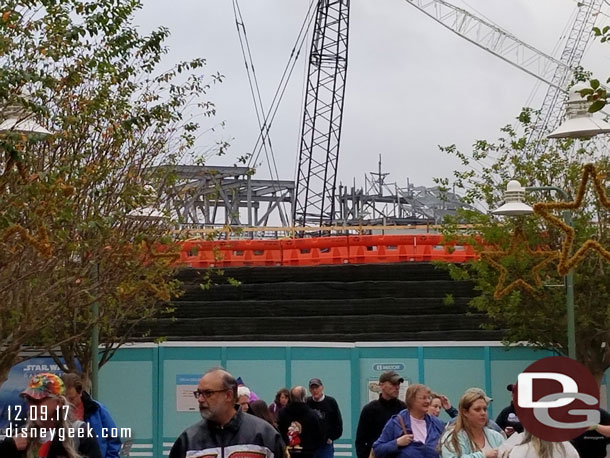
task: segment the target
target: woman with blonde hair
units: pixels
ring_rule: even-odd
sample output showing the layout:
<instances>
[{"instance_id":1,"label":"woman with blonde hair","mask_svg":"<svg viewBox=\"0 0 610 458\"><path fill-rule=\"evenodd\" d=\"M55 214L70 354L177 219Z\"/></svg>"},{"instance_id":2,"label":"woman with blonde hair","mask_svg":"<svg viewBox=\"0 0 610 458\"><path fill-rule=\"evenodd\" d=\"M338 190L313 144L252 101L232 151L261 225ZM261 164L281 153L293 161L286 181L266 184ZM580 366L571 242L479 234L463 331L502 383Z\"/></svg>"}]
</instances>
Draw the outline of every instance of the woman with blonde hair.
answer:
<instances>
[{"instance_id":1,"label":"woman with blonde hair","mask_svg":"<svg viewBox=\"0 0 610 458\"><path fill-rule=\"evenodd\" d=\"M428 414L431 400L431 391L427 386L419 384L412 384L407 389L405 402L407 409L401 411L396 415L392 416L385 426L379 438L373 443L374 458L439 458L436 448L445 424L435 416Z\"/></svg>"},{"instance_id":2,"label":"woman with blonde hair","mask_svg":"<svg viewBox=\"0 0 610 458\"><path fill-rule=\"evenodd\" d=\"M448 426L446 431L440 441L441 454L442 458L498 458L498 448L504 440L503 436L499 433L486 426L488 421L487 410L490 399L486 395L484 391L478 388L470 388L462 396L458 405L458 416L456 421Z\"/></svg>"}]
</instances>

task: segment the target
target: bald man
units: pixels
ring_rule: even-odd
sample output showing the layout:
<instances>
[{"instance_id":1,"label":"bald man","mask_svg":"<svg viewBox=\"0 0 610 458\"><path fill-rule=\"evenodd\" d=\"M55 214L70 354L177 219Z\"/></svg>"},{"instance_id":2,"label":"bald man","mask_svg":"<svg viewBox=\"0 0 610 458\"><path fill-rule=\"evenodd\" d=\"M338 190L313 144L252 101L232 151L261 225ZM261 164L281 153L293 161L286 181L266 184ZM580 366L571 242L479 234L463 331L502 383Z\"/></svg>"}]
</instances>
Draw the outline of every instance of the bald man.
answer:
<instances>
[{"instance_id":1,"label":"bald man","mask_svg":"<svg viewBox=\"0 0 610 458\"><path fill-rule=\"evenodd\" d=\"M278 428L287 446L291 458L313 458L315 452L324 442L321 425L317 413L305 404L306 396L306 391L304 387L300 386L295 386L290 391L290 396L288 405L280 411L278 418Z\"/></svg>"},{"instance_id":2,"label":"bald man","mask_svg":"<svg viewBox=\"0 0 610 458\"><path fill-rule=\"evenodd\" d=\"M206 372L200 380L194 395L197 399L202 420L190 427L180 435L174 444L169 454L169 458L185 458L187 454L191 457L222 458L229 458L233 455L243 458L261 458L261 454L267 458L284 458L284 445L279 434L269 423L255 416L242 412L237 403L237 383L234 377L222 368L215 368Z\"/></svg>"}]
</instances>

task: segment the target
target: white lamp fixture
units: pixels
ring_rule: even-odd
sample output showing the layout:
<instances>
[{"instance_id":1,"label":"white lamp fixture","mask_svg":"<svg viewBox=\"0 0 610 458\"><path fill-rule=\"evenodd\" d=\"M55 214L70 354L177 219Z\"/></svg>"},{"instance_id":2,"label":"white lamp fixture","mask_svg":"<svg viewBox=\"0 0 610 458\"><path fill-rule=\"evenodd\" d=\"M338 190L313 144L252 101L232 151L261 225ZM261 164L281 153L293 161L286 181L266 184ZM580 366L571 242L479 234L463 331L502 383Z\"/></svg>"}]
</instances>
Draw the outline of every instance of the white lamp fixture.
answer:
<instances>
[{"instance_id":1,"label":"white lamp fixture","mask_svg":"<svg viewBox=\"0 0 610 458\"><path fill-rule=\"evenodd\" d=\"M504 197L505 203L497 209L490 212L495 215L513 216L524 215L533 213L533 208L523 202L525 194L525 189L517 180L512 180L508 182Z\"/></svg>"},{"instance_id":2,"label":"white lamp fixture","mask_svg":"<svg viewBox=\"0 0 610 458\"><path fill-rule=\"evenodd\" d=\"M128 213L127 217L133 220L148 221L157 221L165 219L165 215L158 210L152 207L143 207L132 210Z\"/></svg>"},{"instance_id":3,"label":"white lamp fixture","mask_svg":"<svg viewBox=\"0 0 610 458\"><path fill-rule=\"evenodd\" d=\"M41 126L32 119L31 120L31 115L27 116L23 109L15 106L8 106L1 115L2 122L0 124L0 132L21 132L25 134L51 135L51 132Z\"/></svg>"},{"instance_id":4,"label":"white lamp fixture","mask_svg":"<svg viewBox=\"0 0 610 458\"><path fill-rule=\"evenodd\" d=\"M600 119L594 118L592 114L588 110L590 103L580 95L579 91L590 87L583 83L576 83L570 90L569 96L566 105L566 119L557 129L547 136L547 138L586 138L605 133L610 133L610 124Z\"/></svg>"}]
</instances>

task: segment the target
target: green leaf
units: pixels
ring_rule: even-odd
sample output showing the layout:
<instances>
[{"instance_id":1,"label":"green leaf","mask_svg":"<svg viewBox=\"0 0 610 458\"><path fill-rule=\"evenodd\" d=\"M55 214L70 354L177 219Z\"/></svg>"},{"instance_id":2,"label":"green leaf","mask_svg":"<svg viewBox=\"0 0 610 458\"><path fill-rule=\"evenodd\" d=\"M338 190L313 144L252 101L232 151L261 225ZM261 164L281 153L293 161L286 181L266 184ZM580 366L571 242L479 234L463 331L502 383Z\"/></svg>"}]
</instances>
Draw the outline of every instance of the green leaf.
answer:
<instances>
[{"instance_id":1,"label":"green leaf","mask_svg":"<svg viewBox=\"0 0 610 458\"><path fill-rule=\"evenodd\" d=\"M604 99L599 99L592 103L587 112L594 113L603 109L606 104L606 100Z\"/></svg>"},{"instance_id":2,"label":"green leaf","mask_svg":"<svg viewBox=\"0 0 610 458\"><path fill-rule=\"evenodd\" d=\"M599 80L595 79L592 79L590 82L591 86L594 90L598 89L600 87L600 83Z\"/></svg>"}]
</instances>

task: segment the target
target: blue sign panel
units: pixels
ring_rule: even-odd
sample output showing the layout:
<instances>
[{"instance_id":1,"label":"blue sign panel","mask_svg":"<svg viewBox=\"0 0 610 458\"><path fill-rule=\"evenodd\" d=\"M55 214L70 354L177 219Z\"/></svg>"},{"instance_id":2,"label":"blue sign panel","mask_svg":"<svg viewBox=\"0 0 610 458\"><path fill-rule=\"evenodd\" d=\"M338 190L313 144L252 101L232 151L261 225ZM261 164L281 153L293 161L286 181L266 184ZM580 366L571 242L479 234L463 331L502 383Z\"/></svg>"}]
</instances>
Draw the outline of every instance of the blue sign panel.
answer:
<instances>
[{"instance_id":1,"label":"blue sign panel","mask_svg":"<svg viewBox=\"0 0 610 458\"><path fill-rule=\"evenodd\" d=\"M375 363L377 364L373 364L373 370L382 372L383 371L399 371L404 370L405 366L403 363Z\"/></svg>"}]
</instances>

